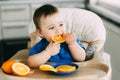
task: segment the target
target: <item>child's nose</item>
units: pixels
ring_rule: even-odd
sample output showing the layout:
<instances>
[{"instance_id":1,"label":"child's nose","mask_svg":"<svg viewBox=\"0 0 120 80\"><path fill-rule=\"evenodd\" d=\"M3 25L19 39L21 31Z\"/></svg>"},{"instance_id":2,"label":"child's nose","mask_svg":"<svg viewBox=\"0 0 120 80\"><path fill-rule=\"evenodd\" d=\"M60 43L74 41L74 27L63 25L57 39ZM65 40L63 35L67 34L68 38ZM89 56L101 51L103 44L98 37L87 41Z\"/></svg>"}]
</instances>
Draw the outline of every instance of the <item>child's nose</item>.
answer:
<instances>
[{"instance_id":1,"label":"child's nose","mask_svg":"<svg viewBox=\"0 0 120 80\"><path fill-rule=\"evenodd\" d=\"M56 29L56 34L61 34L62 32L60 29Z\"/></svg>"}]
</instances>

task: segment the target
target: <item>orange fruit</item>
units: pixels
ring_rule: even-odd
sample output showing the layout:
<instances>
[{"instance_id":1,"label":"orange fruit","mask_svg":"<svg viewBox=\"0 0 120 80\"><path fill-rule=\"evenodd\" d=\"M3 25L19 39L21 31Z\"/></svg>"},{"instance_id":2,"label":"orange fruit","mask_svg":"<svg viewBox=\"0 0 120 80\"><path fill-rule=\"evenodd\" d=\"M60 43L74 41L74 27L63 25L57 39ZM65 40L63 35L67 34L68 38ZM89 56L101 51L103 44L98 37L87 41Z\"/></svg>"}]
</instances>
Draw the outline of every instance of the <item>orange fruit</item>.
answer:
<instances>
[{"instance_id":1,"label":"orange fruit","mask_svg":"<svg viewBox=\"0 0 120 80\"><path fill-rule=\"evenodd\" d=\"M54 36L53 35L52 39L54 42L63 43L65 40L65 34L63 33L62 35Z\"/></svg>"},{"instance_id":2,"label":"orange fruit","mask_svg":"<svg viewBox=\"0 0 120 80\"><path fill-rule=\"evenodd\" d=\"M56 70L53 66L45 64L41 65L40 64L39 69L42 71L52 71L56 72Z\"/></svg>"},{"instance_id":3,"label":"orange fruit","mask_svg":"<svg viewBox=\"0 0 120 80\"><path fill-rule=\"evenodd\" d=\"M76 70L76 67L74 66L66 65L62 65L57 67L56 66L56 71L59 72L70 72Z\"/></svg>"},{"instance_id":4,"label":"orange fruit","mask_svg":"<svg viewBox=\"0 0 120 80\"><path fill-rule=\"evenodd\" d=\"M18 76L23 76L27 75L30 71L30 68L26 65L22 63L14 63L12 66L13 73Z\"/></svg>"},{"instance_id":5,"label":"orange fruit","mask_svg":"<svg viewBox=\"0 0 120 80\"><path fill-rule=\"evenodd\" d=\"M16 60L9 60L5 61L2 65L2 70L6 73L12 73L12 66L15 62L16 64Z\"/></svg>"}]
</instances>

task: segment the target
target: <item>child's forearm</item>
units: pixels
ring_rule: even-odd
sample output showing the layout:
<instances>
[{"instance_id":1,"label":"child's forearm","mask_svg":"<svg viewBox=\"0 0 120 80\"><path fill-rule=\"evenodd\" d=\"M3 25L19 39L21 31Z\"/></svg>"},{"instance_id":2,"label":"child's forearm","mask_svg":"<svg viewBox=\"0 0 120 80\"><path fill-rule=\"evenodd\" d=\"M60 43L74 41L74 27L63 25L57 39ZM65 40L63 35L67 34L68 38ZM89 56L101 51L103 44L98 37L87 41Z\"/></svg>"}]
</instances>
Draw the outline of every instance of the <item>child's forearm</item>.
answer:
<instances>
[{"instance_id":1,"label":"child's forearm","mask_svg":"<svg viewBox=\"0 0 120 80\"><path fill-rule=\"evenodd\" d=\"M42 52L29 57L28 59L28 63L30 67L34 67L32 68L38 67L42 64L46 63L49 58L51 57L47 52L45 49L43 52L42 50Z\"/></svg>"},{"instance_id":2,"label":"child's forearm","mask_svg":"<svg viewBox=\"0 0 120 80\"><path fill-rule=\"evenodd\" d=\"M76 61L84 61L85 59L86 54L85 53L84 49L80 47L77 43L69 45L68 46L70 51L73 57Z\"/></svg>"}]
</instances>

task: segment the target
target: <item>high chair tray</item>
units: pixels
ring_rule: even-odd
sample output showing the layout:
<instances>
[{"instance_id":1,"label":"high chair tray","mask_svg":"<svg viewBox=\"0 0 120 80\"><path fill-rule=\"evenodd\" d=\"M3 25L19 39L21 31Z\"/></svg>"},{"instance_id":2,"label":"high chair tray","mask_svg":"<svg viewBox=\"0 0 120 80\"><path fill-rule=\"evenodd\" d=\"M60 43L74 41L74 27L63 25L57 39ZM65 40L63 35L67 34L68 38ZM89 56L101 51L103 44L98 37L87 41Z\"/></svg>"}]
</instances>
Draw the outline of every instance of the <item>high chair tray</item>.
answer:
<instances>
[{"instance_id":1,"label":"high chair tray","mask_svg":"<svg viewBox=\"0 0 120 80\"><path fill-rule=\"evenodd\" d=\"M82 80L106 80L107 76L108 78L108 73L109 69L108 66L102 63L95 61L89 60L91 61L81 62L74 62L80 67L77 72L73 73L75 74L67 75L63 76L55 75L42 71L41 72L38 68L34 68L34 70L32 67L30 73L26 76L22 77L16 76L12 74L8 74L4 73L0 68L0 78L3 77L4 77L3 80L79 80L77 79ZM18 61L27 65L27 61L25 60L18 60ZM50 64L49 62L48 64Z\"/></svg>"}]
</instances>

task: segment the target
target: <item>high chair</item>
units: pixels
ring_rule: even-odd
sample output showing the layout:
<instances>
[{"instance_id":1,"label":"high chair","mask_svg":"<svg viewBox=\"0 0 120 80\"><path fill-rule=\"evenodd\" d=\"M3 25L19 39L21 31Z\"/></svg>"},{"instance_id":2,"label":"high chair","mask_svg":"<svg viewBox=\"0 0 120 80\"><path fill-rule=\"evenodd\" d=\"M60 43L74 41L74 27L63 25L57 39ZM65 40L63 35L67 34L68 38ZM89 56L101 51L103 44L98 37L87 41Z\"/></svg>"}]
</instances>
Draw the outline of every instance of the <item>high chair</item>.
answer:
<instances>
[{"instance_id":1,"label":"high chair","mask_svg":"<svg viewBox=\"0 0 120 80\"><path fill-rule=\"evenodd\" d=\"M96 64L97 63L101 63L107 65L108 67L106 75L105 74L104 78L94 79L97 80L111 80L112 68L111 69L110 55L108 53L104 52L104 45L106 38L106 31L102 21L99 16L98 16L94 13L83 9L71 8L60 8L60 13L62 16L64 20L65 24L67 28L67 32L74 32L76 35L79 40L80 38L81 43L85 46L86 52L87 50L88 49L93 48L94 50L94 55L89 54L89 51L87 54L87 58L85 62L85 64L88 63ZM29 42L28 49L21 50L16 53L11 59L16 59L21 61L23 60L27 60L28 56L29 50L34 44L40 40L39 36L35 33L35 27L33 23L33 21L30 25L29 29L31 42ZM11 76L7 74L5 74L1 69L0 74L0 78L4 77L3 78L3 80L5 79L12 80L21 80L19 79L26 80L34 80L27 77L22 79L21 77ZM38 80L44 80L42 79L35 79ZM61 79L54 79L57 80L63 80ZM69 80L71 79L69 78L68 78ZM45 79L48 80L50 79ZM87 80L89 80L88 78Z\"/></svg>"}]
</instances>

